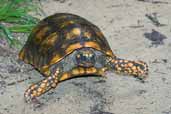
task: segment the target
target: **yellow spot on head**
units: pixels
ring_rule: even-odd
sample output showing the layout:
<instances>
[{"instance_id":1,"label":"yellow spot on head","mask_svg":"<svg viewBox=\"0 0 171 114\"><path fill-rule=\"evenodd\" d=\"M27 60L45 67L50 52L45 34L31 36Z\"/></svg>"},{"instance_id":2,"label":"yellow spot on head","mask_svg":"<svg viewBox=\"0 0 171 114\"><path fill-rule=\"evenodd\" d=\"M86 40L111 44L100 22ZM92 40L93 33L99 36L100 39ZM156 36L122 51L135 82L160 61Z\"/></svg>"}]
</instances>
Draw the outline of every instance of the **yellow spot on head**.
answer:
<instances>
[{"instance_id":1,"label":"yellow spot on head","mask_svg":"<svg viewBox=\"0 0 171 114\"><path fill-rule=\"evenodd\" d=\"M80 55L78 53L76 57L79 58L80 58Z\"/></svg>"}]
</instances>

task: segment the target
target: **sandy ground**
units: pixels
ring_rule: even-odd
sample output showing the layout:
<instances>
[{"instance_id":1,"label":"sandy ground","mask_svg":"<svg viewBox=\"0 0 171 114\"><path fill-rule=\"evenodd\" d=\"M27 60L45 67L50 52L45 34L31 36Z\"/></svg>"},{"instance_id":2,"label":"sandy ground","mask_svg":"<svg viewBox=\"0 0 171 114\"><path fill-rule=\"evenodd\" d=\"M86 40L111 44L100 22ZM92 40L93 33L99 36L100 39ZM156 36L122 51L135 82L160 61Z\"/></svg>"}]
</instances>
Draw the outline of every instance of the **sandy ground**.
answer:
<instances>
[{"instance_id":1,"label":"sandy ground","mask_svg":"<svg viewBox=\"0 0 171 114\"><path fill-rule=\"evenodd\" d=\"M43 95L38 99L43 103L39 108L30 104L25 103L23 97L24 92L30 84L43 78L40 74L29 65L25 64L18 60L17 55L20 50L14 51L11 49L1 46L0 49L0 114L68 114L171 114L171 54L168 52L171 52L171 0L152 0L143 0L124 0L51 0L43 0L41 2L42 8L46 16L60 12L67 12L79 15L87 19L93 23L99 26L107 38L112 49L117 56L132 60L142 60L147 62L149 66L149 76L144 84L136 79L131 77L118 75L113 73L107 73L107 79L97 77L79 78L69 80L59 84L57 88ZM160 23L165 26L156 26L145 14L157 13L157 17ZM143 35L145 34L149 34L153 35L152 29L154 29L157 36L156 36L150 40ZM27 38L22 35L19 37L26 40ZM16 82L20 80L26 80L22 82ZM159 36L159 40L154 39Z\"/></svg>"}]
</instances>

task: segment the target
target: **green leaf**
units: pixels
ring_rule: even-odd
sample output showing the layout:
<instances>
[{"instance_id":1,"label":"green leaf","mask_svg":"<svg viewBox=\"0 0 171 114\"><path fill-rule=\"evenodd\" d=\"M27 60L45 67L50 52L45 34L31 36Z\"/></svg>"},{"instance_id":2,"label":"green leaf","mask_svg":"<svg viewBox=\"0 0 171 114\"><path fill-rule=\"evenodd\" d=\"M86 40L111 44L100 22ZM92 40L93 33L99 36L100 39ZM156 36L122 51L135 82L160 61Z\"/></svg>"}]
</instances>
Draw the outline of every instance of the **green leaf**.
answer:
<instances>
[{"instance_id":1,"label":"green leaf","mask_svg":"<svg viewBox=\"0 0 171 114\"><path fill-rule=\"evenodd\" d=\"M37 23L40 20L28 14L31 11L38 11L36 10L40 8L36 5L38 4L34 4L33 0L0 0L0 29L3 31L0 31L1 36L2 34L2 32L5 36L7 37L5 37L11 47L11 45L15 45L17 46L21 43L12 36L13 31L14 32L21 33L30 33L32 29ZM2 24L2 22L5 23L10 23L10 27L9 25L8 27Z\"/></svg>"}]
</instances>

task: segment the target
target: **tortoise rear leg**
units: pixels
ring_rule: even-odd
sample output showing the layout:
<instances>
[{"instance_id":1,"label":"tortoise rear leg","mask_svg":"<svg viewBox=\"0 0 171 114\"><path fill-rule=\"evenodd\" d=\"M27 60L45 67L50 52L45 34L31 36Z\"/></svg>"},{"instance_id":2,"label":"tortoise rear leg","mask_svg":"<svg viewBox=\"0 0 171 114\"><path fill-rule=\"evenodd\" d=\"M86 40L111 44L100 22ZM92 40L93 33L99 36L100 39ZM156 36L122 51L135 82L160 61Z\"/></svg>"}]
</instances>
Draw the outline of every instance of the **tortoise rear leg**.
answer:
<instances>
[{"instance_id":1,"label":"tortoise rear leg","mask_svg":"<svg viewBox=\"0 0 171 114\"><path fill-rule=\"evenodd\" d=\"M131 75L138 78L142 80L146 78L148 75L148 67L146 63L142 61L136 61L126 60L118 58L113 58L115 59L109 58L108 57L108 61L107 63L108 67L109 67L115 71L117 72L115 73L122 73L126 74Z\"/></svg>"}]
</instances>

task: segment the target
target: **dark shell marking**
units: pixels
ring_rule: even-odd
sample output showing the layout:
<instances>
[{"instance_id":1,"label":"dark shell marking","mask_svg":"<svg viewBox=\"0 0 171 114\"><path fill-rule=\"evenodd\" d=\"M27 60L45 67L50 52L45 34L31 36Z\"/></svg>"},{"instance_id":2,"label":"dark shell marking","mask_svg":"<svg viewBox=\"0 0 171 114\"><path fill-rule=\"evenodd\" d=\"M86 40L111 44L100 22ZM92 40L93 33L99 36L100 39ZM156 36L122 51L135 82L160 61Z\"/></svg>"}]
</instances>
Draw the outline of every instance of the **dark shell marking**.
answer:
<instances>
[{"instance_id":1,"label":"dark shell marking","mask_svg":"<svg viewBox=\"0 0 171 114\"><path fill-rule=\"evenodd\" d=\"M42 80L36 83L31 85L26 91L24 96L27 102L41 95L51 89L56 87L59 82L63 81L76 76L85 75L95 75L104 76L105 72L109 70L113 70L118 73L123 73L127 74L132 75L140 79L145 79L148 74L148 67L146 63L141 61L133 61L121 59L116 57L113 53L106 39L103 34L97 26L91 23L85 19L81 17L76 15L63 13L59 13L48 17L42 20L33 30L28 39L26 43L22 49L19 54L19 58L25 62L29 64L34 65L32 66L41 72L46 77ZM90 63L93 63L93 66L85 67L86 62L84 62L83 66L79 66L74 63L74 57L76 52L81 50L88 49L88 52L92 52L90 50L96 55L96 61Z\"/></svg>"}]
</instances>

